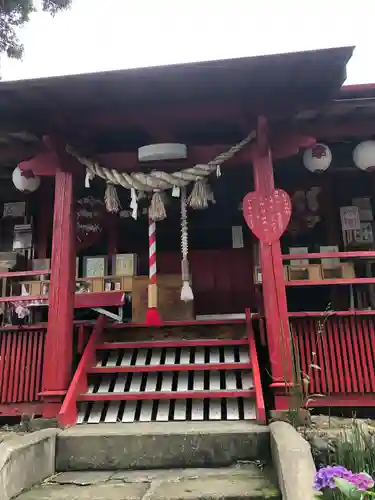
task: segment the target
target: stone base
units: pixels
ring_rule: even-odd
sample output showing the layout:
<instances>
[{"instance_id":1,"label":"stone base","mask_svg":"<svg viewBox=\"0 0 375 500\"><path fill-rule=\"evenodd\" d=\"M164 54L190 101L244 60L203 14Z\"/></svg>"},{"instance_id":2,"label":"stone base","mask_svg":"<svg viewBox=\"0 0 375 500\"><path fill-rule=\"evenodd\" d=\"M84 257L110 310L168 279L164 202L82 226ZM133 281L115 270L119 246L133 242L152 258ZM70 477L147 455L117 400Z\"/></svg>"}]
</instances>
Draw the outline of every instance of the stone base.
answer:
<instances>
[{"instance_id":1,"label":"stone base","mask_svg":"<svg viewBox=\"0 0 375 500\"><path fill-rule=\"evenodd\" d=\"M263 500L267 499L280 500L280 494L271 475L263 471L253 464L247 464L242 466L219 469L176 469L172 470L100 472L67 472L56 475L42 485L20 495L19 500L70 500L74 498L93 500L138 500L142 499L153 500L225 500L242 499Z\"/></svg>"},{"instance_id":2,"label":"stone base","mask_svg":"<svg viewBox=\"0 0 375 500\"><path fill-rule=\"evenodd\" d=\"M269 456L269 431L267 427L245 422L227 422L136 423L126 424L102 424L71 427L61 432L58 436L57 442L56 471L89 470L144 469L202 467L214 467L227 466L241 460L267 460Z\"/></svg>"}]
</instances>

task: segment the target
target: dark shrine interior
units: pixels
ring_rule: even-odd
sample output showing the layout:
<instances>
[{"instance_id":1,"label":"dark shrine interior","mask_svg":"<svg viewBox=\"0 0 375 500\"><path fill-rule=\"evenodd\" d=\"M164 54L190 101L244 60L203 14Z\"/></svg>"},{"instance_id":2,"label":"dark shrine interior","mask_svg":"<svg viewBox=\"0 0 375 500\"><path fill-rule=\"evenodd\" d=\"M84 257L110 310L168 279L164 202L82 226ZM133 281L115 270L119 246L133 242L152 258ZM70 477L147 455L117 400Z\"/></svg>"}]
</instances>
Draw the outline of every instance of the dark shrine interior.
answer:
<instances>
[{"instance_id":1,"label":"dark shrine interior","mask_svg":"<svg viewBox=\"0 0 375 500\"><path fill-rule=\"evenodd\" d=\"M222 166L221 176L211 175L209 181L216 201L203 211L188 210L189 258L193 284L196 314L242 313L246 307L261 312L260 285L254 284L254 271L256 264L256 241L242 218L242 199L247 192L254 190L252 165L241 161ZM310 173L303 165L302 154L275 161L275 187L285 189L291 197L298 191L308 192L312 187L320 188L317 196L318 210L313 215L319 219L312 227L292 216L291 224L281 240L282 254L289 254L289 247L308 247L309 252L319 252L319 246L338 245L340 251L345 251L340 226L340 206L350 205L354 197L370 197L373 203L375 180L373 173L364 173L353 165L352 152L356 142L328 144L332 151L333 162L328 171L320 174ZM138 275L148 275L148 227L147 210L149 199L140 200L137 221L130 216L130 193L119 186L117 190L122 209L119 215L113 216L107 214L103 220L103 229L97 239L76 254L81 257L88 256L107 255L113 252L138 254ZM106 157L117 163L121 161L121 154L134 153L141 146L156 140L143 128L122 129L116 125L115 129L102 127L91 131L85 147L81 142L82 153L104 162ZM160 274L181 274L180 199L172 197L169 190L165 200L167 215L165 220L157 223L157 267ZM234 144L247 135L243 126L229 125L223 120L212 123L206 121L200 126L192 123L184 127L167 128L169 141L186 143L190 152L196 147L223 144ZM289 311L321 311L332 305L341 310L348 308L349 286L299 286L287 288ZM45 177L41 180L44 194L42 200L40 190L28 197L28 213L35 218L37 228L41 225L40 213L45 211L49 235L47 257L51 255L53 200L53 180ZM105 183L96 177L88 190L84 186L84 169L76 173L76 200L89 196L104 200ZM188 160L152 165L152 169L175 171L199 162L199 158L189 155ZM3 179L0 195L3 201L22 199L22 195L13 188L11 179ZM241 248L233 248L232 226L242 226L243 244ZM6 231L6 223L1 224L1 242ZM151 167L137 164L138 169L146 171ZM120 164L123 170L133 169L125 163ZM363 288L369 285L355 285Z\"/></svg>"}]
</instances>

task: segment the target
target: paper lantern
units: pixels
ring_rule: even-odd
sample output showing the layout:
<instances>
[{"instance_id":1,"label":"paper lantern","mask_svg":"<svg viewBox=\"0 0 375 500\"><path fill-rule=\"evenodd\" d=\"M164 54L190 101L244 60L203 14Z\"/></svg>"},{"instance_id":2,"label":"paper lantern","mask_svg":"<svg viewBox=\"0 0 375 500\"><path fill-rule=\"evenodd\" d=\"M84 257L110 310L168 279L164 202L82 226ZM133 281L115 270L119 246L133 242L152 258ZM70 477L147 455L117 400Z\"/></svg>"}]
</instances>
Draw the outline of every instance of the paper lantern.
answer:
<instances>
[{"instance_id":1,"label":"paper lantern","mask_svg":"<svg viewBox=\"0 0 375 500\"><path fill-rule=\"evenodd\" d=\"M163 144L157 144L147 145L139 148L138 153L138 158L140 162L158 161L169 160L185 159L187 156L187 148L185 144L171 143L167 143Z\"/></svg>"},{"instance_id":2,"label":"paper lantern","mask_svg":"<svg viewBox=\"0 0 375 500\"><path fill-rule=\"evenodd\" d=\"M40 184L40 178L36 176L30 171L23 171L17 166L14 170L12 175L12 179L15 186L19 191L24 192L30 192L30 193L35 191L39 188Z\"/></svg>"},{"instance_id":3,"label":"paper lantern","mask_svg":"<svg viewBox=\"0 0 375 500\"><path fill-rule=\"evenodd\" d=\"M332 154L328 146L322 143L318 143L310 149L305 150L303 157L303 162L306 168L310 171L316 173L322 172L326 171L329 167L332 161Z\"/></svg>"},{"instance_id":4,"label":"paper lantern","mask_svg":"<svg viewBox=\"0 0 375 500\"><path fill-rule=\"evenodd\" d=\"M353 152L353 160L356 166L360 169L364 171L371 170L375 168L375 140L368 140L364 141L357 145Z\"/></svg>"}]
</instances>

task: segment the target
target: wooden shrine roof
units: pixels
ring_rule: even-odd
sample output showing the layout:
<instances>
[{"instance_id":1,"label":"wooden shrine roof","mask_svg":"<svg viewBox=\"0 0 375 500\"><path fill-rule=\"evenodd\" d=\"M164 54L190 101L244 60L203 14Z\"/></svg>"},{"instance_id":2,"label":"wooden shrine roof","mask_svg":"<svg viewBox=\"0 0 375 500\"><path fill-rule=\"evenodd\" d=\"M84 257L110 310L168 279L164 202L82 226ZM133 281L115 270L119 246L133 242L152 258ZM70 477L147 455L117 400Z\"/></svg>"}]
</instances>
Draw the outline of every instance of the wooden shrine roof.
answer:
<instances>
[{"instance_id":1,"label":"wooden shrine roof","mask_svg":"<svg viewBox=\"0 0 375 500\"><path fill-rule=\"evenodd\" d=\"M80 148L82 152L88 153L95 146L95 153L106 153L110 151L136 151L138 147L149 142L180 141L190 145L232 143L243 138L253 126L255 117L261 113L272 119L292 119L299 110L309 108L316 109L329 102L336 95L346 76L346 65L352 54L353 46L313 51L135 69L29 80L0 82L0 165L13 164L33 156L40 146L42 135L53 135Z\"/></svg>"},{"instance_id":2,"label":"wooden shrine roof","mask_svg":"<svg viewBox=\"0 0 375 500\"><path fill-rule=\"evenodd\" d=\"M375 84L366 84L364 85L352 85L342 87L339 94L335 98L318 108L308 108L296 114L294 122L296 126L299 130L303 130L307 133L314 133L314 136L318 139L329 141L364 138L375 138Z\"/></svg>"}]
</instances>

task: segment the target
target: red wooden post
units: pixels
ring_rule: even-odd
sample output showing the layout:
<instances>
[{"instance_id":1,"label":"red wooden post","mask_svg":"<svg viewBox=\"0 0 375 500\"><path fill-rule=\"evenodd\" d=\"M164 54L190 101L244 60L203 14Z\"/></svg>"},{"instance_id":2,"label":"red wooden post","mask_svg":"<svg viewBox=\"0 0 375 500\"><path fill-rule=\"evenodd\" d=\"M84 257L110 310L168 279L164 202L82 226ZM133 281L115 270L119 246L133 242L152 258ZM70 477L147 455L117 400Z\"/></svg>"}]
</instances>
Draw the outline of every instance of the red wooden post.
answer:
<instances>
[{"instance_id":1,"label":"red wooden post","mask_svg":"<svg viewBox=\"0 0 375 500\"><path fill-rule=\"evenodd\" d=\"M283 265L281 254L280 240L270 243L260 242L260 256L262 275L264 308L267 331L267 337L273 381L271 385L275 390L275 409L287 409L288 402L283 390L284 382L293 382L292 346L290 335ZM267 135L267 122L262 116L258 120L258 130L257 143L252 152L255 190L263 196L270 195L275 189L271 152Z\"/></svg>"},{"instance_id":2,"label":"red wooden post","mask_svg":"<svg viewBox=\"0 0 375 500\"><path fill-rule=\"evenodd\" d=\"M73 186L73 174L69 172L57 171L55 178L55 193L53 227L52 246L51 281L49 296L49 314L44 355L43 384L43 390L42 395L43 399L50 403L45 416L54 416L58 413L60 404L65 393L68 389L72 374L72 351L75 281L75 228Z\"/></svg>"},{"instance_id":3,"label":"red wooden post","mask_svg":"<svg viewBox=\"0 0 375 500\"><path fill-rule=\"evenodd\" d=\"M36 254L37 258L46 259L48 253L49 235L49 231L52 221L52 198L50 190L51 188L50 184L43 178L40 187L36 194L38 196L37 200L38 206L37 210L36 229Z\"/></svg>"}]
</instances>

